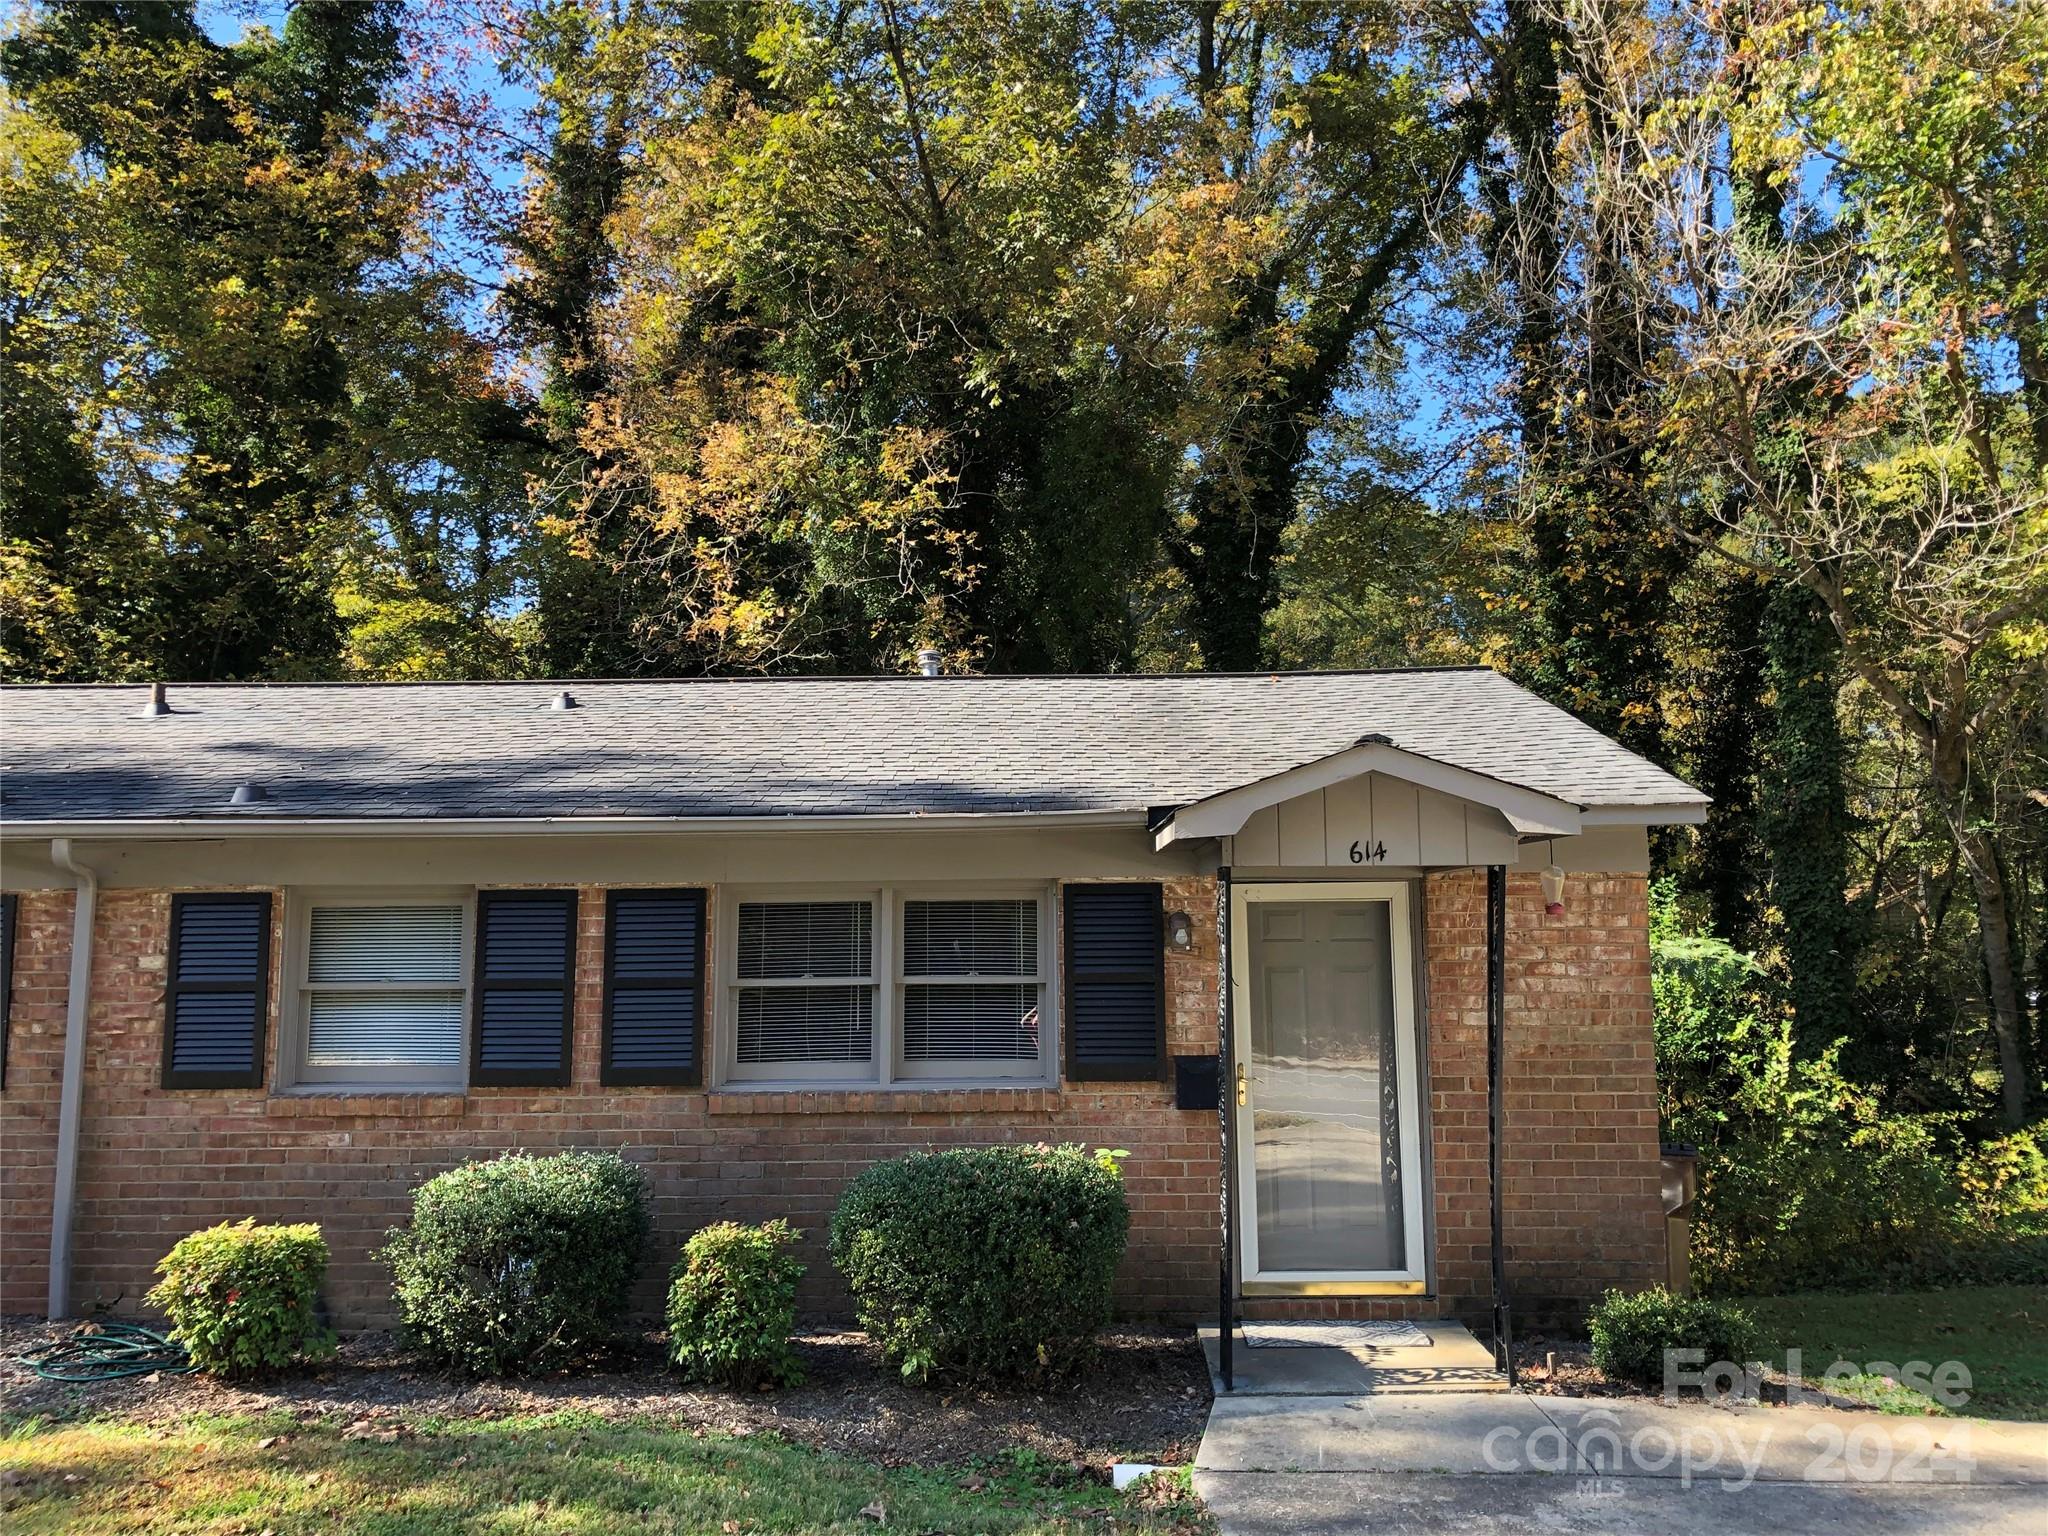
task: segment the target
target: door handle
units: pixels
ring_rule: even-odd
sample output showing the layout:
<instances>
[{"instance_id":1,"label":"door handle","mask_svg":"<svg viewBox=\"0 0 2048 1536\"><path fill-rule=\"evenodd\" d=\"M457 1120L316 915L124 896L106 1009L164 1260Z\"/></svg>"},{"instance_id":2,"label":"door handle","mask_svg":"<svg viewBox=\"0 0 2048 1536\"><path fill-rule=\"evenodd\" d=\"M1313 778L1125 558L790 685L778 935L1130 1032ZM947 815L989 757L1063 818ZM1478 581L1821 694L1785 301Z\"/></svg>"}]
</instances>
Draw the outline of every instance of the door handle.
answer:
<instances>
[{"instance_id":1,"label":"door handle","mask_svg":"<svg viewBox=\"0 0 2048 1536\"><path fill-rule=\"evenodd\" d=\"M1236 1100L1238 1105L1242 1107L1248 1103L1248 1081L1245 1065L1241 1062L1236 1065Z\"/></svg>"}]
</instances>

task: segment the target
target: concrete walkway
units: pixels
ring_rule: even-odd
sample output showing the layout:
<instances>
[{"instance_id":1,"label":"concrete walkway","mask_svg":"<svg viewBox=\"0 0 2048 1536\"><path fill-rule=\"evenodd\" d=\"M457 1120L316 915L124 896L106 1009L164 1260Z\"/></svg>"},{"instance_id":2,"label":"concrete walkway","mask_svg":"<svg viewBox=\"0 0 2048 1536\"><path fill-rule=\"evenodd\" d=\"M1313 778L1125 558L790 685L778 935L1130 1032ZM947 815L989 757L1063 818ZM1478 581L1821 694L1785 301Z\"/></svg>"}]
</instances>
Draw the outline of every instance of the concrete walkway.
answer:
<instances>
[{"instance_id":1,"label":"concrete walkway","mask_svg":"<svg viewBox=\"0 0 2048 1536\"><path fill-rule=\"evenodd\" d=\"M1486 1351L1457 1325L1430 1325L1431 1348L1399 1351L1249 1348L1236 1340L1237 1392L1218 1395L1195 1465L1195 1485L1228 1536L1349 1536L1353 1533L1625 1532L1651 1536L1712 1527L1719 1532L1854 1532L1856 1536L1963 1531L2032 1536L2048 1531L2048 1425L1902 1417L1802 1407L1675 1405L1637 1399L1579 1399L1506 1392L1502 1381L1472 1382L1472 1354ZM1217 1343L1211 1329L1203 1339L1215 1365Z\"/></svg>"}]
</instances>

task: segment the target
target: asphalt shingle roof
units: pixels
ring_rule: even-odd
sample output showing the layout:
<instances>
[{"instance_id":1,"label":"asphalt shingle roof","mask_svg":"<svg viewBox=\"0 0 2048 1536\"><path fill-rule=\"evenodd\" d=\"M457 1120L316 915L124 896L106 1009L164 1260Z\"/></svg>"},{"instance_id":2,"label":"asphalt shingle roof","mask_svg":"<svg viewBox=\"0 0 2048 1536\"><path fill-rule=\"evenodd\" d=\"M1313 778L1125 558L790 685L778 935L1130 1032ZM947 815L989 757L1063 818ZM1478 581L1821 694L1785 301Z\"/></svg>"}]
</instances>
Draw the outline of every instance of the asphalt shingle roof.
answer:
<instances>
[{"instance_id":1,"label":"asphalt shingle roof","mask_svg":"<svg viewBox=\"0 0 2048 1536\"><path fill-rule=\"evenodd\" d=\"M1132 811L1191 802L1332 753L1376 732L1405 749L1587 806L1703 804L1703 795L1489 669L1438 669L1376 672L1162 676L790 679L411 685L171 685L171 715L143 718L144 687L26 686L0 690L0 812L9 824L244 815L343 818L697 817ZM244 813L226 810L233 787L248 780L266 785L269 801ZM566 686L581 707L559 712L548 704Z\"/></svg>"}]
</instances>

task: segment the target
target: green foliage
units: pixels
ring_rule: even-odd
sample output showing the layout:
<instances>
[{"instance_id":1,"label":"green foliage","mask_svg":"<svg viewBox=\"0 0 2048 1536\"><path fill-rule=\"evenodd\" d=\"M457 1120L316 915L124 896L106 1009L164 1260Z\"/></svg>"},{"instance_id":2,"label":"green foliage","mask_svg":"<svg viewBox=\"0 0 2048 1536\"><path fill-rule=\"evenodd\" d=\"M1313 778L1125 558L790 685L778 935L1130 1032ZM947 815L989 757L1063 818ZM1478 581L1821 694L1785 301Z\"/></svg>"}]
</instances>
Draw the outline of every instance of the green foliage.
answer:
<instances>
[{"instance_id":1,"label":"green foliage","mask_svg":"<svg viewBox=\"0 0 2048 1536\"><path fill-rule=\"evenodd\" d=\"M194 1232L179 1241L156 1267L161 1279L144 1300L169 1315L175 1337L199 1369L215 1375L239 1377L284 1369L303 1360L320 1358L332 1351L335 1337L319 1315L318 1292L328 1264L328 1249L317 1224L258 1225L251 1219Z\"/></svg>"},{"instance_id":2,"label":"green foliage","mask_svg":"<svg viewBox=\"0 0 2048 1536\"><path fill-rule=\"evenodd\" d=\"M1666 1351L1699 1350L1704 1357L1687 1368L1696 1370L1722 1361L1745 1367L1765 1342L1750 1314L1737 1304L1703 1297L1675 1295L1659 1287L1633 1294L1612 1290L1590 1312L1588 1322L1593 1361L1609 1378L1642 1387L1660 1387L1665 1379Z\"/></svg>"},{"instance_id":3,"label":"green foliage","mask_svg":"<svg viewBox=\"0 0 2048 1536\"><path fill-rule=\"evenodd\" d=\"M666 1310L672 1360L691 1380L748 1388L762 1384L794 1385L803 1374L790 1343L796 1308L796 1287L805 1267L785 1251L800 1235L780 1219L756 1227L723 1221L701 1228L684 1243L681 1261L673 1273Z\"/></svg>"},{"instance_id":4,"label":"green foliage","mask_svg":"<svg viewBox=\"0 0 2048 1536\"><path fill-rule=\"evenodd\" d=\"M1700 1149L1699 1194L1694 1213L1693 1266L1698 1283L1711 1290L1744 1294L1974 1278L2016 1280L2039 1270L2048 1250L2048 1173L2037 1135L2023 1133L1977 1144L1968 1115L1956 1111L1900 1113L1843 1073L1835 1050L1805 1055L1773 988L1750 957L1711 937L1684 934L1668 881L1655 889L1652 953L1662 1134Z\"/></svg>"},{"instance_id":5,"label":"green foliage","mask_svg":"<svg viewBox=\"0 0 2048 1536\"><path fill-rule=\"evenodd\" d=\"M396 1302L409 1339L429 1358L478 1375L494 1376L557 1369L607 1341L628 1307L649 1231L644 1175L614 1153L565 1153L543 1158L518 1153L458 1167L429 1180L415 1192L411 1226L392 1230L380 1255L394 1270Z\"/></svg>"},{"instance_id":6,"label":"green foliage","mask_svg":"<svg viewBox=\"0 0 2048 1536\"><path fill-rule=\"evenodd\" d=\"M1127 1239L1129 1216L1117 1155L1068 1146L996 1146L917 1154L872 1166L850 1185L835 1211L830 1233L831 1257L854 1295L860 1323L908 1377L1055 1379L1069 1375L1089 1357L1095 1335L1110 1320L1112 1282Z\"/></svg>"},{"instance_id":7,"label":"green foliage","mask_svg":"<svg viewBox=\"0 0 2048 1536\"><path fill-rule=\"evenodd\" d=\"M397 568L415 594L439 595L426 545L491 562L505 543L505 489L525 514L516 444L470 402L505 394L483 349L455 320L462 280L414 265L432 177L394 167L370 130L400 62L397 1L300 0L279 35L258 27L233 46L212 42L188 3L37 5L0 45L5 194L13 217L1 232L0 359L10 410L0 483L0 663L11 676L51 679L329 677L347 662L347 633L334 596L348 567ZM474 604L446 603L476 628L507 594L485 581Z\"/></svg>"},{"instance_id":8,"label":"green foliage","mask_svg":"<svg viewBox=\"0 0 2048 1536\"><path fill-rule=\"evenodd\" d=\"M1652 885L1650 935L1660 1113L1667 1141L1710 1138L1742 1082L1765 1030L1763 1011L1768 1005L1767 986L1756 962L1720 938L1683 933L1674 880L1666 878Z\"/></svg>"}]
</instances>

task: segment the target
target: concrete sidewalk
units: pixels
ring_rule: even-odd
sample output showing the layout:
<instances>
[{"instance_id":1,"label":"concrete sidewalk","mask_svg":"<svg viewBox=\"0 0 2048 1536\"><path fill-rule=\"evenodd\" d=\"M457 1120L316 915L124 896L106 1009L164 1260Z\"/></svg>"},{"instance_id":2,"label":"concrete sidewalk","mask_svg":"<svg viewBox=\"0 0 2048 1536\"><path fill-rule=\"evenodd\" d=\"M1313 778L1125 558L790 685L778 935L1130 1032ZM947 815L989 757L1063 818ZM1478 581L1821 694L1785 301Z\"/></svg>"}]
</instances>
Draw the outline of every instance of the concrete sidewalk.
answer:
<instances>
[{"instance_id":1,"label":"concrete sidewalk","mask_svg":"<svg viewBox=\"0 0 2048 1536\"><path fill-rule=\"evenodd\" d=\"M2038 1536L2048 1529L2048 1425L1902 1417L1803 1407L1676 1405L1639 1399L1580 1399L1457 1389L1471 1335L1444 1334L1439 1375L1409 1359L1391 1363L1372 1351L1254 1349L1236 1394L1218 1396L1195 1465L1195 1487L1215 1513L1224 1535L1546 1531L1673 1533L1712 1526L1724 1532L1969 1532ZM1358 1385L1335 1391L1312 1388L1340 1377Z\"/></svg>"}]
</instances>

